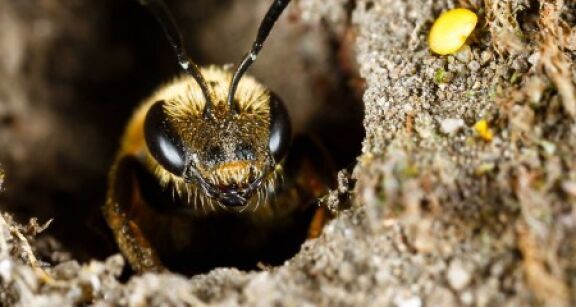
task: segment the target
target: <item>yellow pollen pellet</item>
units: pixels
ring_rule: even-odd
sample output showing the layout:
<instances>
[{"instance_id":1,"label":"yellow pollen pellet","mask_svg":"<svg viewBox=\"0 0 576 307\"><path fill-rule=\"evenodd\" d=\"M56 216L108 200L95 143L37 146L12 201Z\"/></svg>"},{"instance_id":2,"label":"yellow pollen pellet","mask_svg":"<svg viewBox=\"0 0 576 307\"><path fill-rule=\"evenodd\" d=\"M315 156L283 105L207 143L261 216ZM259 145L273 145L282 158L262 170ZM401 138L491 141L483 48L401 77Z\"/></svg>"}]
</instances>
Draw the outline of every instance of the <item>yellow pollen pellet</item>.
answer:
<instances>
[{"instance_id":1,"label":"yellow pollen pellet","mask_svg":"<svg viewBox=\"0 0 576 307\"><path fill-rule=\"evenodd\" d=\"M488 123L485 119L483 119L479 121L474 125L474 129L479 136L486 141L489 142L493 139L493 133L491 129L489 128Z\"/></svg>"},{"instance_id":2,"label":"yellow pollen pellet","mask_svg":"<svg viewBox=\"0 0 576 307\"><path fill-rule=\"evenodd\" d=\"M472 33L477 23L477 15L469 10L460 8L458 9L453 9L443 13L434 23L430 31L428 40L430 48L433 52L442 55L452 54L459 50L464 44L469 35Z\"/></svg>"}]
</instances>

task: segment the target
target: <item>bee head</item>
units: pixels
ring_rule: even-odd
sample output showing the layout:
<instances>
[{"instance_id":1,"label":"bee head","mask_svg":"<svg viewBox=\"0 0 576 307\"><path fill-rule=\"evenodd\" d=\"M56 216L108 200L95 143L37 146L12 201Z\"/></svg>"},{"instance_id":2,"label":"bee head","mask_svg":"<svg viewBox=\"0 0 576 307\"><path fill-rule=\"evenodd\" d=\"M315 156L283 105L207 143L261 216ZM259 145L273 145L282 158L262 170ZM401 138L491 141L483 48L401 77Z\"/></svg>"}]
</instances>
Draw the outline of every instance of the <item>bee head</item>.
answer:
<instances>
[{"instance_id":1,"label":"bee head","mask_svg":"<svg viewBox=\"0 0 576 307\"><path fill-rule=\"evenodd\" d=\"M232 108L226 101L226 91L218 90L219 87L227 87L229 78L217 75L221 82L211 81L211 89L219 103L208 106L197 101L188 101L195 95L177 95L168 100L157 101L150 108L145 119L144 129L146 142L151 155L162 168L179 177L200 187L206 195L215 199L225 206L244 206L257 191L263 187L274 171L276 166L285 156L291 140L291 128L289 118L283 103L276 95L267 91L251 78L247 78L241 83Z\"/></svg>"},{"instance_id":2,"label":"bee head","mask_svg":"<svg viewBox=\"0 0 576 307\"><path fill-rule=\"evenodd\" d=\"M256 59L273 26L290 0L274 0L260 25L256 38L249 52L245 55L233 74L226 73L219 77L213 78L204 74L197 65L190 60L185 49L182 36L164 2L160 0L140 0L142 4L147 6L161 24L170 43L174 47L180 66L190 76L189 87L183 92L188 92L154 102L147 113L144 126L145 138L150 154L163 169L187 181L199 185L207 196L217 199L223 205L234 207L244 206L256 191L266 184L269 176L274 173L276 164L285 156L291 137L290 123L285 107L278 97L264 89L261 85L250 78L243 78L244 74Z\"/></svg>"}]
</instances>

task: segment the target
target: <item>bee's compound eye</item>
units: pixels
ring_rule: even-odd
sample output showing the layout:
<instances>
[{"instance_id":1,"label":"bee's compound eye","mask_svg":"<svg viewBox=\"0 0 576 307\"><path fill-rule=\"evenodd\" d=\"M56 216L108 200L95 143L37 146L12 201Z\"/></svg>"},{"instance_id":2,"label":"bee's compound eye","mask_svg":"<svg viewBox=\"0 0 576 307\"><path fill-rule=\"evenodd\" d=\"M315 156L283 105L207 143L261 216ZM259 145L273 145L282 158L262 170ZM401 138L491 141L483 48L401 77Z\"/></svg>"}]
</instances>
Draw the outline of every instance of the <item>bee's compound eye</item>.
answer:
<instances>
[{"instance_id":1,"label":"bee's compound eye","mask_svg":"<svg viewBox=\"0 0 576 307\"><path fill-rule=\"evenodd\" d=\"M276 162L282 160L287 153L290 145L292 133L291 129L291 125L288 113L282 101L272 92L270 95L270 130L269 149Z\"/></svg>"},{"instance_id":2,"label":"bee's compound eye","mask_svg":"<svg viewBox=\"0 0 576 307\"><path fill-rule=\"evenodd\" d=\"M174 131L166 117L164 110L164 101L158 101L149 109L145 119L144 127L144 131L146 143L151 154L161 166L173 174L181 176L185 169L185 152L183 148L182 143L179 137Z\"/></svg>"}]
</instances>

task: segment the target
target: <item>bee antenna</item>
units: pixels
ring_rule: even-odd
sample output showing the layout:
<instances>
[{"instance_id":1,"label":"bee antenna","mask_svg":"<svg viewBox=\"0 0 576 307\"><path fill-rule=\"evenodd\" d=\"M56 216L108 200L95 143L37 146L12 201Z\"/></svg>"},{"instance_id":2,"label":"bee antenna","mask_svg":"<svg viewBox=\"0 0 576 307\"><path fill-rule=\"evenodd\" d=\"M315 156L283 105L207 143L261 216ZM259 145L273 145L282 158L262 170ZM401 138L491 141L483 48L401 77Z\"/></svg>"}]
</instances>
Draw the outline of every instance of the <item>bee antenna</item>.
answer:
<instances>
[{"instance_id":1,"label":"bee antenna","mask_svg":"<svg viewBox=\"0 0 576 307\"><path fill-rule=\"evenodd\" d=\"M151 13L155 16L163 29L167 37L169 42L175 50L180 67L187 73L193 77L200 87L206 102L205 111L205 116L211 115L212 104L212 96L206 81L202 75L199 68L189 57L185 48L181 32L178 28L174 19L164 1L160 0L139 0L140 4L147 7Z\"/></svg>"},{"instance_id":2,"label":"bee antenna","mask_svg":"<svg viewBox=\"0 0 576 307\"><path fill-rule=\"evenodd\" d=\"M290 0L274 0L261 23L255 40L250 51L246 54L241 62L238 66L232 78L231 83L229 88L228 103L230 110L233 110L232 105L236 89L240 80L249 67L255 62L256 58L274 25L285 8L289 4Z\"/></svg>"}]
</instances>

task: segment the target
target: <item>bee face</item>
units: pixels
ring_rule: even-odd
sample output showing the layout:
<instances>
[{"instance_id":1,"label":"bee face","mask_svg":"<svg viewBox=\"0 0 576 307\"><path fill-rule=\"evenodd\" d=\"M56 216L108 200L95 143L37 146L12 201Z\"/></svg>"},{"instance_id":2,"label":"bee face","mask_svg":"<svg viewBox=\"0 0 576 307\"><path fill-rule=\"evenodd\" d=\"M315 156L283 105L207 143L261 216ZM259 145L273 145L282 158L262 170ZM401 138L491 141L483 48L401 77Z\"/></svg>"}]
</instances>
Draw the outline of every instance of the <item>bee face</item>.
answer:
<instances>
[{"instance_id":1,"label":"bee face","mask_svg":"<svg viewBox=\"0 0 576 307\"><path fill-rule=\"evenodd\" d=\"M291 156L285 159L291 140L291 126L286 109L279 98L245 73L255 61L274 25L290 0L274 0L263 18L252 46L233 71L215 67L200 68L189 58L180 32L164 0L139 0L158 20L175 52L179 64L185 74L160 88L136 110L126 129L121 148L110 174L111 181L104 209L106 220L113 231L120 249L134 270L139 272L161 269L163 260L192 259L192 267L196 267L206 256L229 266L230 254L242 261L268 261L260 255L272 250L270 260L277 258L274 241L279 241L280 254L293 248L292 230L297 242L306 234L299 227L308 221L314 208L308 205L323 189L323 180L316 176L315 160L306 158L320 152L301 138ZM285 160L288 179L282 189L276 189L276 181L281 174L281 160ZM240 216L232 215L243 211L248 214ZM221 208L231 213L222 215ZM191 214L181 214L182 209Z\"/></svg>"},{"instance_id":2,"label":"bee face","mask_svg":"<svg viewBox=\"0 0 576 307\"><path fill-rule=\"evenodd\" d=\"M267 186L275 177L275 166L284 156L291 137L290 125L286 111L282 103L274 94L270 93L252 79L248 78L240 83L231 108L226 102L227 86L230 76L221 71L207 70L206 77L215 96L215 102L209 110L194 90L199 90L188 85L188 93L170 96L156 102L149 109L145 122L145 130L146 142L151 155L163 169L193 185L206 196L216 200L227 207L241 207L246 205L252 197Z\"/></svg>"}]
</instances>

